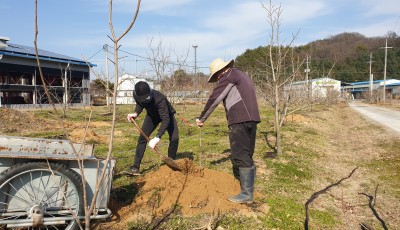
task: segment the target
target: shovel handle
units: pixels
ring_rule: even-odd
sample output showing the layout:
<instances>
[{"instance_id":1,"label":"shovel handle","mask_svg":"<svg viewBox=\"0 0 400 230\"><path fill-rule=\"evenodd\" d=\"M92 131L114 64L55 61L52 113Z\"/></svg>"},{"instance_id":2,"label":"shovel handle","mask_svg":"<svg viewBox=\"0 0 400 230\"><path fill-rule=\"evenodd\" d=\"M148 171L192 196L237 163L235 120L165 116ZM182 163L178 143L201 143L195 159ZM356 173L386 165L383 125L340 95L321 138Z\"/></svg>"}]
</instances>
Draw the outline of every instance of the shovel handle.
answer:
<instances>
[{"instance_id":1,"label":"shovel handle","mask_svg":"<svg viewBox=\"0 0 400 230\"><path fill-rule=\"evenodd\" d=\"M193 127L193 124L191 124L184 118L179 114L177 114L180 119L187 125L191 127Z\"/></svg>"},{"instance_id":2,"label":"shovel handle","mask_svg":"<svg viewBox=\"0 0 400 230\"><path fill-rule=\"evenodd\" d=\"M140 127L135 120L136 119L131 118L130 119L132 122L136 127L144 138L149 142L150 140L149 138ZM154 148L154 149L159 156L163 156L162 155L159 151L156 145Z\"/></svg>"},{"instance_id":3,"label":"shovel handle","mask_svg":"<svg viewBox=\"0 0 400 230\"><path fill-rule=\"evenodd\" d=\"M154 146L153 150L156 152L161 159L162 160L169 166L176 170L182 171L182 169L179 164L176 163L173 159L162 154L157 147L158 146ZM136 127L144 138L149 142L150 140L149 138L139 126L133 118L129 118Z\"/></svg>"}]
</instances>

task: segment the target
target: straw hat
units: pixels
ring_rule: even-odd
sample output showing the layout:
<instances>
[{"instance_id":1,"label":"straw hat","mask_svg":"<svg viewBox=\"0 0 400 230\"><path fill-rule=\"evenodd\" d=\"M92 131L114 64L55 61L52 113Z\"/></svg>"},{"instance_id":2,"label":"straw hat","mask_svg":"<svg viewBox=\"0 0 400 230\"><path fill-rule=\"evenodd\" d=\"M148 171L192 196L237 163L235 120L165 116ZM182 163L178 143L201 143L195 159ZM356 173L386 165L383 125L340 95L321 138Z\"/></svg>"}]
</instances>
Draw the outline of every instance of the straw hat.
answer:
<instances>
[{"instance_id":1,"label":"straw hat","mask_svg":"<svg viewBox=\"0 0 400 230\"><path fill-rule=\"evenodd\" d=\"M217 81L217 77L216 73L223 69L224 68L228 66L228 67L232 67L234 63L234 60L232 60L228 62L224 62L221 58L217 58L211 63L209 67L210 71L210 76L208 80L208 82L212 83Z\"/></svg>"}]
</instances>

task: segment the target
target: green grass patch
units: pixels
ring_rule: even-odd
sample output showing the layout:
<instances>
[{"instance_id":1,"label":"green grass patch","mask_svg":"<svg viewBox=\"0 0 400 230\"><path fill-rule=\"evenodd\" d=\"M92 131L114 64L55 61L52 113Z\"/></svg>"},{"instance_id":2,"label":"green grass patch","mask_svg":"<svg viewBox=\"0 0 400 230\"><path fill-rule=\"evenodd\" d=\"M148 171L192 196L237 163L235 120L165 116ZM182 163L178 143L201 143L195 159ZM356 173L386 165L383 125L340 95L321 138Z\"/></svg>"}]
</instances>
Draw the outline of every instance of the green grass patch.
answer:
<instances>
[{"instance_id":1,"label":"green grass patch","mask_svg":"<svg viewBox=\"0 0 400 230\"><path fill-rule=\"evenodd\" d=\"M399 199L400 197L400 182L398 178L399 178L400 174L400 159L381 159L383 160L378 160L371 162L367 165L370 170L374 172L378 175L378 181L373 181L371 182L374 186L379 185L386 185L384 184L390 185L390 189L389 189L385 192L387 192L393 193L395 197ZM373 191L374 188L370 187L368 190Z\"/></svg>"},{"instance_id":2,"label":"green grass patch","mask_svg":"<svg viewBox=\"0 0 400 230\"><path fill-rule=\"evenodd\" d=\"M335 210L332 209L324 211L320 210L313 209L311 208L313 207L309 208L309 223L310 227L315 226L317 226L319 230L320 229L332 229L338 222L337 218L335 218L336 214L337 214Z\"/></svg>"},{"instance_id":3,"label":"green grass patch","mask_svg":"<svg viewBox=\"0 0 400 230\"><path fill-rule=\"evenodd\" d=\"M240 230L245 229L265 229L263 224L259 221L255 221L255 217L247 217L240 215L232 214L228 214L222 217L216 224L224 229Z\"/></svg>"},{"instance_id":4,"label":"green grass patch","mask_svg":"<svg viewBox=\"0 0 400 230\"><path fill-rule=\"evenodd\" d=\"M266 229L271 229L275 228L280 229L301 229L304 221L305 215L304 205L300 203L295 199L287 197L275 196L268 199L267 198L267 202L270 207L270 211L267 217L262 221L266 224Z\"/></svg>"},{"instance_id":5,"label":"green grass patch","mask_svg":"<svg viewBox=\"0 0 400 230\"><path fill-rule=\"evenodd\" d=\"M385 185L390 185L387 191L393 194L396 198L400 198L400 180L398 180L400 173L400 140L386 140L378 144L380 148L383 148L388 154L383 156L378 160L371 161L367 163L368 168L375 173L378 177L378 181L372 182L375 186L379 184L384 186ZM371 192L375 188L370 188Z\"/></svg>"}]
</instances>

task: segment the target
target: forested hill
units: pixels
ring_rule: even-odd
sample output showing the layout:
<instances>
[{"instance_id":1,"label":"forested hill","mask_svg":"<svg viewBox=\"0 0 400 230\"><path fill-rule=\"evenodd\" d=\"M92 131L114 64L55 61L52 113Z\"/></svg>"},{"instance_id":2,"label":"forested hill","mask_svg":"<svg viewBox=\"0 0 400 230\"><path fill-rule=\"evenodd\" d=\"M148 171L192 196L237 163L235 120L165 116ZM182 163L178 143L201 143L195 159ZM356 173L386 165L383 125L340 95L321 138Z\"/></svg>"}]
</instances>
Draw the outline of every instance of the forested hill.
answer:
<instances>
[{"instance_id":1,"label":"forested hill","mask_svg":"<svg viewBox=\"0 0 400 230\"><path fill-rule=\"evenodd\" d=\"M332 36L326 39L314 41L306 45L295 47L296 54L299 59L305 59L308 54L309 58L310 78L330 77L344 82L365 81L369 81L369 67L370 55L372 52L372 73L375 80L383 79L384 73L385 42L387 37L388 47L393 47L387 50L387 72L386 70L387 79L400 79L400 36L390 31L385 37L367 37L358 33L343 33ZM236 58L236 66L247 71L257 71L260 67L259 62L265 62L267 46L261 46L255 49L247 50ZM334 63L336 64L328 77L328 73Z\"/></svg>"}]
</instances>

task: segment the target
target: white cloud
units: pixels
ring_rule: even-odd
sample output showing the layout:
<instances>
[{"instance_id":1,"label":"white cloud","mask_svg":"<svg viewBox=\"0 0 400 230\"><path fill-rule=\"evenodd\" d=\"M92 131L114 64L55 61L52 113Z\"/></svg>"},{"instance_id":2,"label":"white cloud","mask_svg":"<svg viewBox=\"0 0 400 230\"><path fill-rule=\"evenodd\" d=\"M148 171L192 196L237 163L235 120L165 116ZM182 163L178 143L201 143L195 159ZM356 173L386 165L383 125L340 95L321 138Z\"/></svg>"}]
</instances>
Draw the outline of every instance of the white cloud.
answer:
<instances>
[{"instance_id":1,"label":"white cloud","mask_svg":"<svg viewBox=\"0 0 400 230\"><path fill-rule=\"evenodd\" d=\"M180 11L179 8L180 7L193 1L194 0L142 0L141 3L140 8L140 12L155 12L159 14L166 15L174 14L172 15L174 15ZM137 1L127 0L114 0L113 3L113 8L115 11L122 12L130 12L134 9L136 9L137 3Z\"/></svg>"},{"instance_id":2,"label":"white cloud","mask_svg":"<svg viewBox=\"0 0 400 230\"><path fill-rule=\"evenodd\" d=\"M195 17L190 15L182 19L189 20L193 20L192 27L188 28L179 27L179 25L168 25L168 27L156 24L155 27L147 27L146 32L149 35L143 35L143 31L139 36L133 36L131 31L131 38L129 44L138 48L146 47L146 40L148 36L158 37L161 33L164 41L184 47L191 43L197 43L204 51L205 49L215 54L231 53L232 56L236 56L239 52L243 52L251 44L258 40L262 40L269 30L269 26L266 20L267 12L262 6L259 1L232 1L231 4L223 4L219 6L215 4L211 7L201 10L204 17ZM301 28L301 22L328 12L324 7L326 7L323 1L313 0L315 1L301 2L294 0L287 0L282 3L283 15L282 14L283 23L282 30L287 25L294 24ZM155 0L142 1L141 12L145 13L149 11L161 11L174 8L179 9L192 0L173 0L169 1ZM118 0L113 4L126 7L133 2L136 4L136 1ZM264 41L267 42L267 36Z\"/></svg>"},{"instance_id":3,"label":"white cloud","mask_svg":"<svg viewBox=\"0 0 400 230\"><path fill-rule=\"evenodd\" d=\"M244 27L254 27L263 24L264 13L259 2L253 2L251 3L243 3L229 7L227 5L223 10L219 9L215 9L209 12L202 24L206 28L216 30L220 30L225 31L241 29ZM256 23L256 25L252 24Z\"/></svg>"},{"instance_id":4,"label":"white cloud","mask_svg":"<svg viewBox=\"0 0 400 230\"><path fill-rule=\"evenodd\" d=\"M398 16L400 13L400 4L398 0L386 0L378 2L374 0L366 0L364 1L360 1L359 4L364 5L366 9L365 15L369 16L384 15L389 15L393 14Z\"/></svg>"},{"instance_id":5,"label":"white cloud","mask_svg":"<svg viewBox=\"0 0 400 230\"><path fill-rule=\"evenodd\" d=\"M295 1L288 1L282 4L283 14L282 16L283 24L296 24L300 26L303 21L318 17L322 15L330 14L333 10L323 1L299 1L293 0Z\"/></svg>"},{"instance_id":6,"label":"white cloud","mask_svg":"<svg viewBox=\"0 0 400 230\"><path fill-rule=\"evenodd\" d=\"M267 20L267 10L262 7L261 2L253 1L238 4L230 7L226 7L223 11L216 9L215 12L210 12L210 17L205 17L207 18L202 25L205 29L212 31L220 39L213 42L218 43L225 43L220 45L222 48L231 50L234 57L248 48L255 48L248 45L252 43L254 47L256 40L263 43L258 45L265 45L268 41L267 33L271 30ZM330 8L322 1L317 1L301 2L293 0L282 3L282 13L281 17L282 23L280 30L287 31L286 25L295 30L288 33L291 39L291 33L295 33L302 27L302 23L314 17L330 13ZM263 6L269 7L268 2ZM275 7L279 7L273 3Z\"/></svg>"},{"instance_id":7,"label":"white cloud","mask_svg":"<svg viewBox=\"0 0 400 230\"><path fill-rule=\"evenodd\" d=\"M180 50L190 49L193 44L198 44L198 52L205 61L210 61L218 56L227 59L234 58L249 48L254 48L257 46L256 41L261 41L264 43L258 45L265 45L268 39L266 34L269 30L269 26L266 20L267 12L258 1L249 1L229 6L224 6L223 10L219 8L210 8L210 10L204 12L204 17L195 19L199 22L194 24L197 28L176 28L165 31L149 32L145 35L142 34L138 36L132 35L128 35L124 46L133 49L141 49L147 46L146 42L148 37L161 38L163 39L164 44L170 44ZM328 12L327 10L323 10L326 5L321 1L314 1L306 3L302 3L293 0L288 2L285 8L283 8L283 19L285 24L296 24L300 29L302 21L309 19Z\"/></svg>"},{"instance_id":8,"label":"white cloud","mask_svg":"<svg viewBox=\"0 0 400 230\"><path fill-rule=\"evenodd\" d=\"M343 28L343 30L352 31L356 31L368 37L380 36L384 36L386 35L388 31L392 30L392 28L394 25L394 21L392 20L381 20L375 23L369 24L367 24L359 27L347 28Z\"/></svg>"},{"instance_id":9,"label":"white cloud","mask_svg":"<svg viewBox=\"0 0 400 230\"><path fill-rule=\"evenodd\" d=\"M359 33L367 37L386 36L387 32L392 30L391 26L393 21L393 20L388 19L386 20L382 20L375 23L364 24L360 26L344 25L339 26L335 27L331 27L328 29L314 30L317 32L307 34L306 37L300 37L300 41L295 45L303 45L315 40L324 39L334 35L346 32L354 32Z\"/></svg>"},{"instance_id":10,"label":"white cloud","mask_svg":"<svg viewBox=\"0 0 400 230\"><path fill-rule=\"evenodd\" d=\"M161 12L173 9L180 10L175 8L185 5L189 3L193 1L194 0L144 0L146 1L142 1L142 10L145 11L154 11Z\"/></svg>"}]
</instances>

